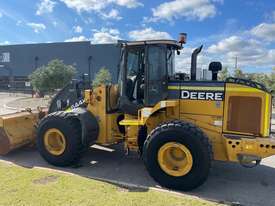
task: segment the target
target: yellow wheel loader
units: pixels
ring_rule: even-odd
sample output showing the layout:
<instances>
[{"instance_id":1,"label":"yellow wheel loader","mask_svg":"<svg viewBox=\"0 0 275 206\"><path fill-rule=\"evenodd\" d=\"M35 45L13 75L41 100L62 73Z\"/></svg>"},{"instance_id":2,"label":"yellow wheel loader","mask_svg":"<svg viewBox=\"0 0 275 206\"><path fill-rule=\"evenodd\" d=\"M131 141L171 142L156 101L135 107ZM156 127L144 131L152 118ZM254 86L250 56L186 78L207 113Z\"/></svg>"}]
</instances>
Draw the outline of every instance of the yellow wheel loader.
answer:
<instances>
[{"instance_id":1,"label":"yellow wheel loader","mask_svg":"<svg viewBox=\"0 0 275 206\"><path fill-rule=\"evenodd\" d=\"M275 154L275 141L270 135L271 113L271 94L262 84L242 79L230 78L223 82L217 80L217 76L222 67L220 62L213 62L209 65L209 69L212 73L212 81L201 81L196 79L196 69L197 56L200 52L202 47L195 50L192 55L191 76L175 73L175 54L179 53L185 40L184 34L180 41L164 40L125 42L120 42L121 52L118 84L101 86L85 90L83 104L79 107L65 111L50 111L45 117L40 120L41 115L34 113L20 113L13 116L1 116L1 126L0 153L5 153L21 145L35 135L37 148L44 159L51 164L58 166L67 166L77 163L87 148L93 144L108 146L124 142L125 150L129 152L139 152L150 175L161 185L165 187L187 191L196 188L206 181L213 160L237 162L247 167L254 166L260 163L261 159ZM4 141L9 149L2 150ZM20 139L19 143L14 143L16 139Z\"/></svg>"}]
</instances>

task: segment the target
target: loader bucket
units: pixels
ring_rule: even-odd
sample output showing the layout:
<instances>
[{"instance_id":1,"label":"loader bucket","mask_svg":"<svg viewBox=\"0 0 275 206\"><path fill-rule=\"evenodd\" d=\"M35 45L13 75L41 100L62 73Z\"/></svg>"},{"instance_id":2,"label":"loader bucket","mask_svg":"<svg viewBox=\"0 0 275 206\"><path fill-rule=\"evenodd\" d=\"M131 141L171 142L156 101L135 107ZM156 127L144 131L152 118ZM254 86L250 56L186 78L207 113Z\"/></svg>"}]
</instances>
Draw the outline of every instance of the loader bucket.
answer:
<instances>
[{"instance_id":1,"label":"loader bucket","mask_svg":"<svg viewBox=\"0 0 275 206\"><path fill-rule=\"evenodd\" d=\"M39 111L28 111L30 112L25 111L24 112L20 112L12 114L2 115L0 117L0 155L4 155L10 152L11 151L31 143L34 143L35 139L36 126L40 118L41 119L45 114L45 112Z\"/></svg>"}]
</instances>

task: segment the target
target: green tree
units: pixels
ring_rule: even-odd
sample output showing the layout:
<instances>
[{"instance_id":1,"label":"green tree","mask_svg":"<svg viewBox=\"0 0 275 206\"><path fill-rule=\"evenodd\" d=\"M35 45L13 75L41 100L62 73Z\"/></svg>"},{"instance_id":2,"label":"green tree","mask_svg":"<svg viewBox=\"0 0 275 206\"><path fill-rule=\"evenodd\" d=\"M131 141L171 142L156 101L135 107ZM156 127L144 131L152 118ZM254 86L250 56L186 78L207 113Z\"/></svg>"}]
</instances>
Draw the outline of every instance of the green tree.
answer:
<instances>
[{"instance_id":1,"label":"green tree","mask_svg":"<svg viewBox=\"0 0 275 206\"><path fill-rule=\"evenodd\" d=\"M234 76L236 78L245 78L245 74L243 72L240 68L236 68L234 71L233 77Z\"/></svg>"},{"instance_id":2,"label":"green tree","mask_svg":"<svg viewBox=\"0 0 275 206\"><path fill-rule=\"evenodd\" d=\"M63 88L66 84L70 82L73 77L76 73L76 69L72 66L70 65L66 65L60 60L56 59L49 62L47 66L43 66L35 70L29 77L29 78L34 89L36 91L41 93L52 92L56 89L58 89Z\"/></svg>"},{"instance_id":3,"label":"green tree","mask_svg":"<svg viewBox=\"0 0 275 206\"><path fill-rule=\"evenodd\" d=\"M235 69L233 75L235 78L239 78L248 79L256 82L265 85L268 90L273 91L273 95L275 95L275 67L273 67L271 73L247 73L243 72L240 68ZM227 75L227 71L226 70L222 70L219 75L219 79L221 80Z\"/></svg>"},{"instance_id":4,"label":"green tree","mask_svg":"<svg viewBox=\"0 0 275 206\"><path fill-rule=\"evenodd\" d=\"M225 81L228 77L229 79L230 75L229 71L227 67L225 67L222 69L223 70L219 72L218 79L221 81Z\"/></svg>"},{"instance_id":5,"label":"green tree","mask_svg":"<svg viewBox=\"0 0 275 206\"><path fill-rule=\"evenodd\" d=\"M273 67L272 70L272 72L269 79L269 84L270 90L274 91L273 92L273 95L275 95L275 67Z\"/></svg>"},{"instance_id":6,"label":"green tree","mask_svg":"<svg viewBox=\"0 0 275 206\"><path fill-rule=\"evenodd\" d=\"M112 79L112 78L111 74L107 68L104 67L100 69L97 73L94 80L93 81L92 85L94 86L92 87L97 87L101 85L101 84L105 84L106 85L111 83Z\"/></svg>"},{"instance_id":7,"label":"green tree","mask_svg":"<svg viewBox=\"0 0 275 206\"><path fill-rule=\"evenodd\" d=\"M247 79L254 81L258 83L260 83L264 85L268 88L269 88L269 76L267 74L263 73L247 73L246 75Z\"/></svg>"}]
</instances>

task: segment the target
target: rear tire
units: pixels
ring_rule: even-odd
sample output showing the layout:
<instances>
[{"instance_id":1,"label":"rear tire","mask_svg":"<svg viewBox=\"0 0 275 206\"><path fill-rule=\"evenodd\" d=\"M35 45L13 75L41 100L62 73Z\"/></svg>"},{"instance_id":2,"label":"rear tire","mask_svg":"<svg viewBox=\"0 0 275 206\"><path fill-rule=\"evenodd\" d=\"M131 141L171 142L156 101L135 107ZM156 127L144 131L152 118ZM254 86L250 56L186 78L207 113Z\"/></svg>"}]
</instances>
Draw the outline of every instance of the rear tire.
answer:
<instances>
[{"instance_id":1,"label":"rear tire","mask_svg":"<svg viewBox=\"0 0 275 206\"><path fill-rule=\"evenodd\" d=\"M82 144L81 139L81 126L79 121L71 116L69 116L69 113L61 112L57 112L50 114L43 119L42 120L39 125L37 133L37 146L38 150L43 158L48 162L53 165L58 166L67 166L75 164L79 161L85 148ZM46 133L51 130L56 130L60 132L65 139L64 144L65 148L61 151L62 153L53 154L48 148L45 142L48 135Z\"/></svg>"},{"instance_id":2,"label":"rear tire","mask_svg":"<svg viewBox=\"0 0 275 206\"><path fill-rule=\"evenodd\" d=\"M160 125L152 131L145 142L143 150L143 157L145 165L150 175L161 185L168 188L187 191L197 188L205 182L208 176L211 164L212 154L212 150L211 145L208 141L208 139L201 130L192 124L179 121L172 121ZM176 147L181 148L186 151L186 153L182 152L185 156L183 155L181 160L185 165L181 167L176 166L172 166L169 173L164 167L165 165L159 155L167 145L176 145ZM177 173L182 167L186 169L181 173ZM168 157L165 161L169 162L169 161L173 163ZM167 157L171 153L169 150L170 153L165 153ZM188 156L191 163L188 165Z\"/></svg>"}]
</instances>

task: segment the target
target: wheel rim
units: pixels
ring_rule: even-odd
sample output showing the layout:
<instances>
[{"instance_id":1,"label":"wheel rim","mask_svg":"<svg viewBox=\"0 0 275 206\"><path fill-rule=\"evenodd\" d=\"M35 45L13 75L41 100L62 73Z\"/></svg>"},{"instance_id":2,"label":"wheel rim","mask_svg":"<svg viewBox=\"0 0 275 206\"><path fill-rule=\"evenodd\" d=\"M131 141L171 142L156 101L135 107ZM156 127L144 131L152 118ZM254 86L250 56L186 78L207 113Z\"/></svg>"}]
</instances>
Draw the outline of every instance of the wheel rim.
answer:
<instances>
[{"instance_id":1,"label":"wheel rim","mask_svg":"<svg viewBox=\"0 0 275 206\"><path fill-rule=\"evenodd\" d=\"M47 151L51 154L57 156L63 154L66 148L66 141L65 137L61 131L57 129L53 128L48 130L47 131L44 136L44 144Z\"/></svg>"},{"instance_id":2,"label":"wheel rim","mask_svg":"<svg viewBox=\"0 0 275 206\"><path fill-rule=\"evenodd\" d=\"M158 154L158 162L162 170L169 175L178 177L186 175L192 168L193 164L193 160L192 155L189 149L182 144L175 142L170 142L165 144L159 149Z\"/></svg>"}]
</instances>

